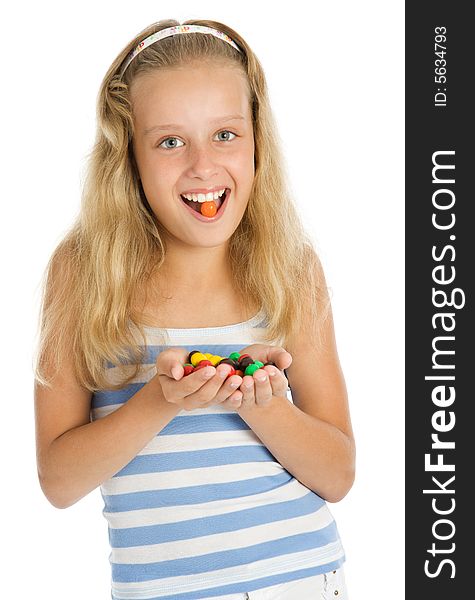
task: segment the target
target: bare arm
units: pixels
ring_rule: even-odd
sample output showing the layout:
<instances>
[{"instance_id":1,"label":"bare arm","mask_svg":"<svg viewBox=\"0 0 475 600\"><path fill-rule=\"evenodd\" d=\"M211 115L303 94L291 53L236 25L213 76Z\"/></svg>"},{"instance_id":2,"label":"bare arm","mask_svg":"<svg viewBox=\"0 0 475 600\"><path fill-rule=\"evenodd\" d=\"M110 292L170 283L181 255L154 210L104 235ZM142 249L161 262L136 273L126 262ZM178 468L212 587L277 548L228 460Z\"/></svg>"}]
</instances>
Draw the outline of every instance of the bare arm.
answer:
<instances>
[{"instance_id":1,"label":"bare arm","mask_svg":"<svg viewBox=\"0 0 475 600\"><path fill-rule=\"evenodd\" d=\"M89 422L90 393L71 382L58 382L50 390L37 385L35 392L38 473L41 486L48 500L57 508L68 508L112 476L132 460L149 441L171 421L181 408L167 402L163 396L157 375L155 376L121 407L112 413L93 422Z\"/></svg>"},{"instance_id":2,"label":"bare arm","mask_svg":"<svg viewBox=\"0 0 475 600\"><path fill-rule=\"evenodd\" d=\"M355 469L355 445L348 406L347 391L337 352L331 310L322 333L322 344L319 348L305 330L288 343L286 349L260 345L251 346L245 349L253 358L258 357L262 362L273 361L279 369L285 369L292 389L293 404L286 399L287 383L284 376L273 367L267 366L244 378L240 388L243 392L243 400L238 412L280 463L299 480L326 500L336 502L344 497L353 484ZM259 378L265 375L267 380L260 382ZM247 383L251 389L246 390Z\"/></svg>"},{"instance_id":3,"label":"bare arm","mask_svg":"<svg viewBox=\"0 0 475 600\"><path fill-rule=\"evenodd\" d=\"M91 393L77 384L73 376L71 366L66 363L54 379L50 388L37 385L35 389L35 402L38 474L42 489L49 501L58 508L68 508L123 468L183 409L187 410L216 403L232 407L234 397L239 398L243 395L236 389L243 379L236 375L224 380L230 368L225 364L218 368L208 367L184 378L181 365L189 353L185 349L167 349L157 358L157 374L122 406L110 414L93 422L89 422ZM172 369L178 366L181 373L178 381L173 377Z\"/></svg>"}]
</instances>

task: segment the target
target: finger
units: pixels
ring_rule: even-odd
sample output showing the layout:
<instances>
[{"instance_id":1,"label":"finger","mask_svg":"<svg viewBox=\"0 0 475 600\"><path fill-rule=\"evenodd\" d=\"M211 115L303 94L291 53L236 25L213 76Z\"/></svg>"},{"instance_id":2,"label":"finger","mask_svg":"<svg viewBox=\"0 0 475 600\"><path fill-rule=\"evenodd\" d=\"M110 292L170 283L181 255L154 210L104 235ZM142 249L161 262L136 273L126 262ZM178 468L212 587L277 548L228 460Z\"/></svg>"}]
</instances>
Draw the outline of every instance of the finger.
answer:
<instances>
[{"instance_id":1,"label":"finger","mask_svg":"<svg viewBox=\"0 0 475 600\"><path fill-rule=\"evenodd\" d=\"M271 366L267 366L263 368L268 374L273 396L286 397L288 386L288 381L284 374L278 369Z\"/></svg>"},{"instance_id":2,"label":"finger","mask_svg":"<svg viewBox=\"0 0 475 600\"><path fill-rule=\"evenodd\" d=\"M254 360L258 360L264 363L269 362L273 359L269 358L270 352L273 347L268 344L253 344L244 348L239 351L240 354L249 354Z\"/></svg>"},{"instance_id":3,"label":"finger","mask_svg":"<svg viewBox=\"0 0 475 600\"><path fill-rule=\"evenodd\" d=\"M242 378L238 375L233 375L227 378L224 383L218 391L212 403L223 403L238 389L242 382Z\"/></svg>"},{"instance_id":4,"label":"finger","mask_svg":"<svg viewBox=\"0 0 475 600\"><path fill-rule=\"evenodd\" d=\"M255 403L254 390L254 380L252 376L244 376L240 389L243 395L242 402L241 406L246 407L251 405Z\"/></svg>"},{"instance_id":5,"label":"finger","mask_svg":"<svg viewBox=\"0 0 475 600\"><path fill-rule=\"evenodd\" d=\"M268 354L268 358L266 362L273 362L278 368L282 370L287 368L291 365L292 361L292 355L283 348L279 347L270 347Z\"/></svg>"},{"instance_id":6,"label":"finger","mask_svg":"<svg viewBox=\"0 0 475 600\"><path fill-rule=\"evenodd\" d=\"M259 360L264 363L272 362L281 370L286 369L292 362L292 356L282 347L265 344L254 344L240 350L240 354L247 353L255 360Z\"/></svg>"},{"instance_id":7,"label":"finger","mask_svg":"<svg viewBox=\"0 0 475 600\"><path fill-rule=\"evenodd\" d=\"M256 404L263 406L267 405L271 402L272 396L272 388L269 380L269 376L266 370L262 369L258 369L253 374L255 389L255 400Z\"/></svg>"},{"instance_id":8,"label":"finger","mask_svg":"<svg viewBox=\"0 0 475 600\"><path fill-rule=\"evenodd\" d=\"M206 366L206 367L198 370L183 378L179 381L176 381L166 375L160 375L160 382L165 395L165 396L174 398L177 400L181 400L188 397L192 397L195 394L212 378L216 375L216 369L211 366Z\"/></svg>"},{"instance_id":9,"label":"finger","mask_svg":"<svg viewBox=\"0 0 475 600\"><path fill-rule=\"evenodd\" d=\"M187 359L189 354L185 348L173 347L165 350L158 355L156 362L157 375L165 375L174 379L177 380L182 378L184 373L183 366Z\"/></svg>"},{"instance_id":10,"label":"finger","mask_svg":"<svg viewBox=\"0 0 475 600\"><path fill-rule=\"evenodd\" d=\"M192 393L188 395L187 399L199 407L205 407L206 405L214 403L214 399L217 394L224 383L232 367L226 363L217 367L214 374L208 381ZM185 378L186 379L190 378L198 372L194 372ZM213 368L209 366L199 370L198 371Z\"/></svg>"},{"instance_id":11,"label":"finger","mask_svg":"<svg viewBox=\"0 0 475 600\"><path fill-rule=\"evenodd\" d=\"M241 407L242 403L242 393L240 390L236 390L235 392L220 405L224 407L225 408L231 410L235 410Z\"/></svg>"}]
</instances>

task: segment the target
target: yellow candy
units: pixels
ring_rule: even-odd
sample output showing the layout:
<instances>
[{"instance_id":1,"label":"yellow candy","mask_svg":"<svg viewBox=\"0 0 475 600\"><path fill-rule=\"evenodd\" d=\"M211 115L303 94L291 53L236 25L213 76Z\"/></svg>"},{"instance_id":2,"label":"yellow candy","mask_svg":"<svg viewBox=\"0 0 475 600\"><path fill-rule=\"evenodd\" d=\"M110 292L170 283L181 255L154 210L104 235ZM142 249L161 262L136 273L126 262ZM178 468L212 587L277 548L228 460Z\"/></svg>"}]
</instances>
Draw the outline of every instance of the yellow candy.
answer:
<instances>
[{"instance_id":1,"label":"yellow candy","mask_svg":"<svg viewBox=\"0 0 475 600\"><path fill-rule=\"evenodd\" d=\"M206 358L211 361L211 359L213 355L210 353L205 353Z\"/></svg>"},{"instance_id":2,"label":"yellow candy","mask_svg":"<svg viewBox=\"0 0 475 600\"><path fill-rule=\"evenodd\" d=\"M204 360L208 360L206 356L202 353L198 352L196 352L192 355L191 360L191 364L192 362L193 366L197 366L200 361Z\"/></svg>"},{"instance_id":3,"label":"yellow candy","mask_svg":"<svg viewBox=\"0 0 475 600\"><path fill-rule=\"evenodd\" d=\"M211 355L211 356L209 359L211 362L213 366L215 366L219 363L222 358L221 356L213 355Z\"/></svg>"}]
</instances>

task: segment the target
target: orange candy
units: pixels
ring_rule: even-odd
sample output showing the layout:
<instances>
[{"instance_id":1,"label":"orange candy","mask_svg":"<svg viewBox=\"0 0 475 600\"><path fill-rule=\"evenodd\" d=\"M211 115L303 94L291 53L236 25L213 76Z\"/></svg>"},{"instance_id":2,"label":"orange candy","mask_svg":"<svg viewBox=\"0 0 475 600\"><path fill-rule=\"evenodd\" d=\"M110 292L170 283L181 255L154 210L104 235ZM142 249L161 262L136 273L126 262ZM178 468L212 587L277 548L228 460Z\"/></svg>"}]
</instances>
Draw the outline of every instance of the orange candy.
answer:
<instances>
[{"instance_id":1,"label":"orange candy","mask_svg":"<svg viewBox=\"0 0 475 600\"><path fill-rule=\"evenodd\" d=\"M215 202L213 201L208 201L201 203L201 214L207 217L212 217L216 215L217 211L217 207Z\"/></svg>"}]
</instances>

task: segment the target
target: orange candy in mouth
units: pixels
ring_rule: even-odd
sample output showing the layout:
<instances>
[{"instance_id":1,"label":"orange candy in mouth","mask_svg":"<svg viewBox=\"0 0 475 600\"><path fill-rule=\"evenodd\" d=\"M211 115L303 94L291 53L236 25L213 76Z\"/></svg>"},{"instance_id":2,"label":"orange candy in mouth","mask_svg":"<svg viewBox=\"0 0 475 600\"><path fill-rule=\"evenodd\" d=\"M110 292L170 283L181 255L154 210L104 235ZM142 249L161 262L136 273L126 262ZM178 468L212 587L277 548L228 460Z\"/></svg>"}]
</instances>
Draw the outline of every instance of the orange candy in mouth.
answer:
<instances>
[{"instance_id":1,"label":"orange candy in mouth","mask_svg":"<svg viewBox=\"0 0 475 600\"><path fill-rule=\"evenodd\" d=\"M215 201L207 201L200 204L201 211L200 209L201 214L207 217L214 217L216 214L218 209Z\"/></svg>"}]
</instances>

